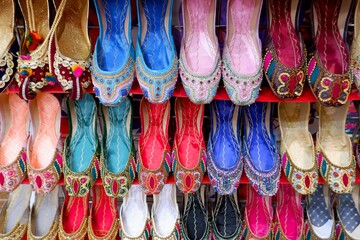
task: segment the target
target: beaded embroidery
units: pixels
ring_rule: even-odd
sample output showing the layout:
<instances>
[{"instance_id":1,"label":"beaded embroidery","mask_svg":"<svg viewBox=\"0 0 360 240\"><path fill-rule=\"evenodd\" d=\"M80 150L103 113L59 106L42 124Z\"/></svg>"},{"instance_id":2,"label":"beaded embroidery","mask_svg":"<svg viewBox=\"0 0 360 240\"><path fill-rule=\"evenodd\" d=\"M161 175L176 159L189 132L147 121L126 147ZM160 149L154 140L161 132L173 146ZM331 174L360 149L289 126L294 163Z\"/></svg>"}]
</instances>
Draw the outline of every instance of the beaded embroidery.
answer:
<instances>
[{"instance_id":1,"label":"beaded embroidery","mask_svg":"<svg viewBox=\"0 0 360 240\"><path fill-rule=\"evenodd\" d=\"M25 224L21 224L17 223L11 231L5 234L0 233L0 238L3 240L8 240L21 239L26 235L27 229L27 225Z\"/></svg>"},{"instance_id":2,"label":"beaded embroidery","mask_svg":"<svg viewBox=\"0 0 360 240\"><path fill-rule=\"evenodd\" d=\"M351 65L349 73L350 73L350 80L355 83L358 89L360 89L360 55L355 55L356 53L356 51L352 51L351 62L350 60ZM357 44L357 42L353 41L353 44ZM355 46L351 47L354 48L354 47ZM356 47L359 48L359 46Z\"/></svg>"},{"instance_id":3,"label":"beaded embroidery","mask_svg":"<svg viewBox=\"0 0 360 240\"><path fill-rule=\"evenodd\" d=\"M148 240L150 236L151 230L151 222L149 219L146 224L143 232L140 236L136 237L130 237L125 234L122 228L121 223L119 225L119 235L122 240Z\"/></svg>"},{"instance_id":4,"label":"beaded embroidery","mask_svg":"<svg viewBox=\"0 0 360 240\"><path fill-rule=\"evenodd\" d=\"M13 58L13 54L12 56L11 52L7 52L0 60L0 92L1 92L6 89L7 86L9 85L10 81L12 78L15 68L15 64Z\"/></svg>"},{"instance_id":5,"label":"beaded embroidery","mask_svg":"<svg viewBox=\"0 0 360 240\"><path fill-rule=\"evenodd\" d=\"M17 188L22 182L25 179L26 175L26 154L24 148L19 154L19 155L14 162L7 166L0 166L0 191L3 191L10 192Z\"/></svg>"}]
</instances>

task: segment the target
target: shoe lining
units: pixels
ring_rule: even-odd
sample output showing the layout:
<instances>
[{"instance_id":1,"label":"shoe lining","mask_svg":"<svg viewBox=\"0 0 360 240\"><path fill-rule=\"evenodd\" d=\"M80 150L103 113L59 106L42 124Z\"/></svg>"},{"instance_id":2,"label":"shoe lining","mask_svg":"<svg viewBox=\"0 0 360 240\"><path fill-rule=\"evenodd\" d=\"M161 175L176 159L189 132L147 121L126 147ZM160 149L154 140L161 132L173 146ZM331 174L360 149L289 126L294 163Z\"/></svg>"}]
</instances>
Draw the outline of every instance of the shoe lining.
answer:
<instances>
[{"instance_id":1,"label":"shoe lining","mask_svg":"<svg viewBox=\"0 0 360 240\"><path fill-rule=\"evenodd\" d=\"M10 48L12 43L15 38L14 33L14 16L15 12L14 1L9 1L1 0L0 3L2 14L1 12L0 25L0 30L1 34L0 43L0 57L3 57L9 49Z\"/></svg>"},{"instance_id":2,"label":"shoe lining","mask_svg":"<svg viewBox=\"0 0 360 240\"><path fill-rule=\"evenodd\" d=\"M86 219L88 216L89 195L85 196L87 197L69 197L65 200L63 208L62 217L62 223L64 231L68 234L73 234L78 232L83 223Z\"/></svg>"}]
</instances>

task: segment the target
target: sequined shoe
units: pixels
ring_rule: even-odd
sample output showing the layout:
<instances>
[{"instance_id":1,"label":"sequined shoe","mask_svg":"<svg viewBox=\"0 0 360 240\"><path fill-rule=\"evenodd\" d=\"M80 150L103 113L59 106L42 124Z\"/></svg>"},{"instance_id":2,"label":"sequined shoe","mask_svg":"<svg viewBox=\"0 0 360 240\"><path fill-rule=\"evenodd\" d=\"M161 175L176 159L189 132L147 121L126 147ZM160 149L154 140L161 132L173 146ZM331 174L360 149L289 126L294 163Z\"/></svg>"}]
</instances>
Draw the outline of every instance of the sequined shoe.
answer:
<instances>
[{"instance_id":1,"label":"sequined shoe","mask_svg":"<svg viewBox=\"0 0 360 240\"><path fill-rule=\"evenodd\" d=\"M326 240L330 239L334 239L335 233L335 225L334 214L330 198L330 190L328 186L320 184L315 192L312 194L307 195L307 205L306 209L308 221L307 222L305 231L306 235L305 234L306 239Z\"/></svg>"},{"instance_id":2,"label":"sequined shoe","mask_svg":"<svg viewBox=\"0 0 360 240\"><path fill-rule=\"evenodd\" d=\"M245 118L244 131L243 150L245 167L245 172L252 186L260 195L265 196L267 195L272 196L276 194L278 188L281 168L279 156L277 151L276 144L273 134L272 117L272 108L271 103L255 103L245 108Z\"/></svg>"},{"instance_id":3,"label":"sequined shoe","mask_svg":"<svg viewBox=\"0 0 360 240\"><path fill-rule=\"evenodd\" d=\"M169 139L168 132L168 128L170 117L170 102L168 101L163 104L155 104L151 103L145 98L143 98L140 103L141 132L138 143L137 170L141 186L146 194L159 194L167 180L167 178L171 168L171 160Z\"/></svg>"},{"instance_id":4,"label":"sequined shoe","mask_svg":"<svg viewBox=\"0 0 360 240\"><path fill-rule=\"evenodd\" d=\"M261 42L259 38L259 27L260 15L262 7L262 0L249 0L245 1L237 0L227 1L227 31L222 58L222 74L225 88L229 97L234 104L241 105L248 105L254 103L257 98L263 77L262 56L262 51Z\"/></svg>"},{"instance_id":5,"label":"sequined shoe","mask_svg":"<svg viewBox=\"0 0 360 240\"><path fill-rule=\"evenodd\" d=\"M350 138L345 132L345 123L348 111L349 103L346 104L337 108L333 107L325 107L319 104L319 132L317 133L316 142L317 156L320 172L326 183L330 186L331 190L337 193L348 193L352 192L355 181L356 162L353 155L352 144Z\"/></svg>"},{"instance_id":6,"label":"sequined shoe","mask_svg":"<svg viewBox=\"0 0 360 240\"><path fill-rule=\"evenodd\" d=\"M132 44L131 27L131 1L125 0L113 0L109 1L103 0L94 1L99 22L100 31L100 35L97 40L94 53L91 70L92 72L92 80L96 96L97 96L102 104L111 105L117 104L125 99L129 92L133 83L135 67L135 51Z\"/></svg>"},{"instance_id":7,"label":"sequined shoe","mask_svg":"<svg viewBox=\"0 0 360 240\"><path fill-rule=\"evenodd\" d=\"M97 107L93 96L89 94L84 94L83 98L79 100L68 100L69 128L69 134L64 145L64 177L65 187L68 192L69 196L77 196L84 197L88 195L98 176L99 166L99 148L98 139L96 131Z\"/></svg>"},{"instance_id":8,"label":"sequined shoe","mask_svg":"<svg viewBox=\"0 0 360 240\"><path fill-rule=\"evenodd\" d=\"M360 37L359 33L360 19L360 1L358 1L355 8L354 21L354 33L351 47L350 66L350 78L351 82L354 82L358 90L360 91Z\"/></svg>"},{"instance_id":9,"label":"sequined shoe","mask_svg":"<svg viewBox=\"0 0 360 240\"><path fill-rule=\"evenodd\" d=\"M284 102L278 103L278 112L279 126L281 133L281 155L283 170L288 180L297 192L304 195L311 194L316 190L318 183L318 168L315 156L315 149L312 136L308 129L308 125L310 109L310 103Z\"/></svg>"},{"instance_id":10,"label":"sequined shoe","mask_svg":"<svg viewBox=\"0 0 360 240\"><path fill-rule=\"evenodd\" d=\"M88 236L89 240L102 240L115 239L118 234L119 226L118 218L117 199L107 196L103 187L101 186L94 186L93 191L93 201L90 213L89 222L88 232Z\"/></svg>"},{"instance_id":11,"label":"sequined shoe","mask_svg":"<svg viewBox=\"0 0 360 240\"><path fill-rule=\"evenodd\" d=\"M131 116L132 118L132 109L130 100L126 97L125 100L118 105L105 107L106 106L102 105L103 130L102 155L103 162L101 164L101 175L106 194L111 197L115 197L117 198L126 196L131 186L136 174L135 153L132 137L132 131L131 127L132 123Z\"/></svg>"},{"instance_id":12,"label":"sequined shoe","mask_svg":"<svg viewBox=\"0 0 360 240\"><path fill-rule=\"evenodd\" d=\"M314 27L313 31L315 34L315 46L309 53L308 70L308 78L311 89L318 102L325 106L333 106L337 107L346 104L349 95L351 90L351 83L349 73L349 54L346 43L343 39L343 30L346 25L347 17L351 3L350 0L339 1L323 0L313 0Z\"/></svg>"},{"instance_id":13,"label":"sequined shoe","mask_svg":"<svg viewBox=\"0 0 360 240\"><path fill-rule=\"evenodd\" d=\"M296 30L299 11L300 1L282 0L271 0L268 4L269 8L270 24L270 28L269 35L265 43L265 49L266 53L264 57L263 67L264 67L265 76L272 90L277 97L283 99L293 99L298 97L302 94L305 80L306 53L302 48L302 43Z\"/></svg>"},{"instance_id":14,"label":"sequined shoe","mask_svg":"<svg viewBox=\"0 0 360 240\"><path fill-rule=\"evenodd\" d=\"M165 103L173 94L178 74L178 62L177 55L172 35L172 16L173 0L156 0L152 1L142 0L137 0L138 26L138 38L136 50L136 76L145 97L152 103Z\"/></svg>"},{"instance_id":15,"label":"sequined shoe","mask_svg":"<svg viewBox=\"0 0 360 240\"><path fill-rule=\"evenodd\" d=\"M150 238L151 224L148 207L146 200L146 195L144 194L140 185L132 185L128 195L124 197L123 202L120 209L120 231L119 235L122 240L131 240L136 239L143 240L147 240Z\"/></svg>"},{"instance_id":16,"label":"sequined shoe","mask_svg":"<svg viewBox=\"0 0 360 240\"><path fill-rule=\"evenodd\" d=\"M202 126L204 114L204 105L196 104L192 103L188 98L177 98L175 102L176 125L177 125L174 142L172 157L173 164L172 166L177 186L182 193L194 193L199 189L202 181L206 166L206 150L204 138L202 130Z\"/></svg>"},{"instance_id":17,"label":"sequined shoe","mask_svg":"<svg viewBox=\"0 0 360 240\"><path fill-rule=\"evenodd\" d=\"M31 136L27 151L29 159L27 162L28 177L33 190L37 193L48 193L56 187L62 173L63 162L62 155L62 144L60 132L61 116L61 107L58 99L53 95L49 93L39 93L34 100L30 100L30 110L32 122Z\"/></svg>"},{"instance_id":18,"label":"sequined shoe","mask_svg":"<svg viewBox=\"0 0 360 240\"><path fill-rule=\"evenodd\" d=\"M59 188L57 185L50 193L46 194L37 194L35 197L35 202L31 209L28 225L27 238L29 240L37 240L41 239L52 240L56 240L58 235L59 221L59 198L58 194L59 192Z\"/></svg>"},{"instance_id":19,"label":"sequined shoe","mask_svg":"<svg viewBox=\"0 0 360 240\"><path fill-rule=\"evenodd\" d=\"M192 102L199 104L210 103L215 96L221 76L221 56L218 41L215 30L215 21L217 0L185 0L182 2L183 26L183 34L180 53L180 76L187 95Z\"/></svg>"},{"instance_id":20,"label":"sequined shoe","mask_svg":"<svg viewBox=\"0 0 360 240\"><path fill-rule=\"evenodd\" d=\"M0 150L0 191L10 192L17 188L25 178L27 174L26 167L26 160L27 158L26 151L28 136L29 135L28 130L30 117L28 104L16 94L1 94L0 97L0 130L1 137Z\"/></svg>"},{"instance_id":21,"label":"sequined shoe","mask_svg":"<svg viewBox=\"0 0 360 240\"><path fill-rule=\"evenodd\" d=\"M210 106L210 113L211 129L207 147L208 153L207 169L211 182L211 184L216 192L221 195L231 194L235 191L239 185L241 176L242 175L243 165L241 150L240 119L241 113L239 107L235 105L230 101L219 101L213 101Z\"/></svg>"}]
</instances>

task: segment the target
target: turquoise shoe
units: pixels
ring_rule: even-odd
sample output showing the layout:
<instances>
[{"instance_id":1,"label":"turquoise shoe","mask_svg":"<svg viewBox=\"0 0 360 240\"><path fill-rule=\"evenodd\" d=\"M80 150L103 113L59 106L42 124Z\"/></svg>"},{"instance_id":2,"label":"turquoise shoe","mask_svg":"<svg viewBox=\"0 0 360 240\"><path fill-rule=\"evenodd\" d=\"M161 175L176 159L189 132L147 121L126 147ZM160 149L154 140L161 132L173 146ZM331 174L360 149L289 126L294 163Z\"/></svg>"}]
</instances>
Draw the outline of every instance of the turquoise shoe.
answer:
<instances>
[{"instance_id":1,"label":"turquoise shoe","mask_svg":"<svg viewBox=\"0 0 360 240\"><path fill-rule=\"evenodd\" d=\"M135 51L133 47L131 33L131 5L129 0L94 0L100 28L100 34L96 43L91 70L95 94L99 99L101 104L110 105L114 105L124 100L129 93L133 82L135 68L134 64L135 58Z\"/></svg>"}]
</instances>

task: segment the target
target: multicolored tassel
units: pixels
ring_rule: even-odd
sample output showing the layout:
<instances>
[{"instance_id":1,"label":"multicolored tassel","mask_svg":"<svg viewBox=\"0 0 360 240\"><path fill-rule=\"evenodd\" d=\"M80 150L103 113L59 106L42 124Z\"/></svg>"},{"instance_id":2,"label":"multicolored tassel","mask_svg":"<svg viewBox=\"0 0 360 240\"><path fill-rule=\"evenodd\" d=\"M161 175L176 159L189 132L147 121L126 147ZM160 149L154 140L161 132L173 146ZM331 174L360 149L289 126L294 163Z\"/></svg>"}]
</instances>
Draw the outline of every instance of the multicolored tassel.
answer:
<instances>
[{"instance_id":1,"label":"multicolored tassel","mask_svg":"<svg viewBox=\"0 0 360 240\"><path fill-rule=\"evenodd\" d=\"M25 42L25 46L27 47L29 51L33 51L37 49L38 45L42 43L43 42L43 38L42 37L38 32L34 31L32 31L27 37Z\"/></svg>"}]
</instances>

